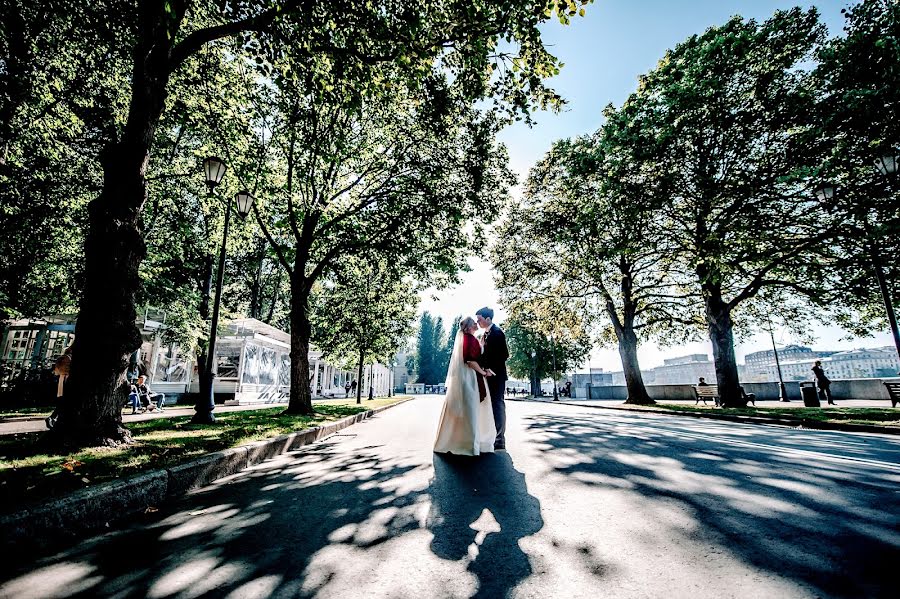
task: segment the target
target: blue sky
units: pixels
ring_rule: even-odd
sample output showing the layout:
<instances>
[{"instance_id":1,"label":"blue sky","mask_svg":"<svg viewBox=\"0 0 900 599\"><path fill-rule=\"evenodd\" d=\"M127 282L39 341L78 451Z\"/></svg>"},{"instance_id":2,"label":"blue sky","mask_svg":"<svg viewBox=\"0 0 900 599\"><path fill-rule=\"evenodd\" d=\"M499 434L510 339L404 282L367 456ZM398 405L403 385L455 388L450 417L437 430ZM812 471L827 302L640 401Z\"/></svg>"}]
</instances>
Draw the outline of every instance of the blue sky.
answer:
<instances>
[{"instance_id":1,"label":"blue sky","mask_svg":"<svg viewBox=\"0 0 900 599\"><path fill-rule=\"evenodd\" d=\"M775 0L597 0L587 8L586 17L576 19L568 26L548 22L543 28L544 41L564 64L561 74L549 82L569 103L561 114L539 113L533 127L517 124L506 129L500 137L509 149L511 164L521 180L530 168L550 147L554 140L592 132L601 124L601 111L609 102L618 105L636 88L638 76L653 68L667 50L689 36L726 21L735 14L763 21L780 8L817 6L832 35L840 35L843 24L841 9L854 3L841 0L823 0L816 2L795 2ZM498 308L498 321L506 315L498 302L488 263L474 257L470 261L473 271L464 275L462 284L443 292L424 292L421 309L441 315L447 321L460 314L471 314L484 304ZM823 348L845 348L891 344L887 332L865 340L841 340L846 335L841 330L816 325L818 340L813 346ZM652 367L662 363L663 358L692 353L712 353L707 342L662 350L651 344L644 344L639 352L642 367ZM617 352L612 349L598 349L591 356L590 365L613 370L621 370ZM759 336L737 346L739 359L746 353L768 347L768 338ZM780 333L778 341L786 343L793 341L786 333Z\"/></svg>"}]
</instances>

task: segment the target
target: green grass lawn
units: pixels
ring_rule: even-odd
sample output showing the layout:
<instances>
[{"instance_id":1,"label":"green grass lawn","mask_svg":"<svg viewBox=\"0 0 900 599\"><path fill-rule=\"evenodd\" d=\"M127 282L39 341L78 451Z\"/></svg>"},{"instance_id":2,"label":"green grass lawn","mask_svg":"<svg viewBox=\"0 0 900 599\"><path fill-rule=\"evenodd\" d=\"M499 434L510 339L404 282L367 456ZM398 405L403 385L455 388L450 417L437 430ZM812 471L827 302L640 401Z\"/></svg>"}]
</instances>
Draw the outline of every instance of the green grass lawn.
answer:
<instances>
[{"instance_id":1,"label":"green grass lawn","mask_svg":"<svg viewBox=\"0 0 900 599\"><path fill-rule=\"evenodd\" d=\"M190 416L151 419L127 424L135 440L133 444L117 448L91 448L73 451L62 450L50 444L47 435L39 433L27 433L0 437L0 512L12 511L28 504L54 497L88 486L113 479L181 463L201 455L312 427L364 411L405 400L405 396L371 400L357 406L354 399L314 403L314 416L281 416L284 407L220 413L214 425L194 425L189 423Z\"/></svg>"},{"instance_id":2,"label":"green grass lawn","mask_svg":"<svg viewBox=\"0 0 900 599\"><path fill-rule=\"evenodd\" d=\"M765 407L755 408L718 408L711 406L696 406L660 403L646 408L691 413L708 413L771 417L788 418L800 421L805 420L818 422L863 424L894 427L900 427L900 409L886 408L772 408Z\"/></svg>"},{"instance_id":3,"label":"green grass lawn","mask_svg":"<svg viewBox=\"0 0 900 599\"><path fill-rule=\"evenodd\" d=\"M52 411L53 407L19 407L21 408L5 409L0 409L0 421L8 419L13 419L27 417L48 417Z\"/></svg>"}]
</instances>

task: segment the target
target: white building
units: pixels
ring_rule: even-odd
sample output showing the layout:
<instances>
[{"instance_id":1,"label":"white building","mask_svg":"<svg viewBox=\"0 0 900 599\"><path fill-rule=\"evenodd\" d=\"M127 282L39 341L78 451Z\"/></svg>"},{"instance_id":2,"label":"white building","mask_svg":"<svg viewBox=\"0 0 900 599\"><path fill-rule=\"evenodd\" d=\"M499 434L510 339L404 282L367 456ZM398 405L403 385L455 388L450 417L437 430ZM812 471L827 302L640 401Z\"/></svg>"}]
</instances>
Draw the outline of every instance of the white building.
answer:
<instances>
[{"instance_id":1,"label":"white building","mask_svg":"<svg viewBox=\"0 0 900 599\"><path fill-rule=\"evenodd\" d=\"M216 345L217 376L214 386L215 393L229 396L228 404L272 403L286 400L290 389L290 334L258 320L247 318L224 323ZM4 323L0 347L0 389L11 387L28 370L49 369L55 360L74 339L74 317L56 317L47 320L8 321ZM165 328L165 313L149 307L139 317L136 323L141 331L143 341L134 358L138 373L146 375L154 391L175 395L199 392L199 375L193 352L174 342L164 342L162 332ZM308 355L310 386L314 397L344 397L344 384L357 378L356 370L345 370L323 359L321 352L312 347ZM368 396L370 384L375 396L387 395L393 385L393 369L378 363L364 367L362 393Z\"/></svg>"},{"instance_id":2,"label":"white building","mask_svg":"<svg viewBox=\"0 0 900 599\"><path fill-rule=\"evenodd\" d=\"M863 348L835 353L827 361L823 359L823 367L827 365L826 371L830 378L868 378L891 377L897 376L900 366L900 359L895 348L890 346L875 348Z\"/></svg>"},{"instance_id":3,"label":"white building","mask_svg":"<svg viewBox=\"0 0 900 599\"><path fill-rule=\"evenodd\" d=\"M815 379L811 371L816 360L820 360L827 376L832 380L841 379L895 377L900 369L900 361L895 348L888 346L877 348L863 348L840 352L828 352L828 357L816 357L816 353L822 354L826 352L813 352L813 356L802 359L781 361L781 369L784 380L809 381ZM766 366L766 375L770 381L778 380L776 367L774 362Z\"/></svg>"},{"instance_id":4,"label":"white building","mask_svg":"<svg viewBox=\"0 0 900 599\"><path fill-rule=\"evenodd\" d=\"M788 345L778 350L778 355L782 368L782 373L785 380L806 380L808 372L800 373L801 367L806 364L812 365L815 360L826 358L838 352L826 350L813 350L808 347L796 345ZM774 351L770 349L750 353L745 356L744 376L743 380L750 382L778 381ZM792 372L791 377L786 373Z\"/></svg>"}]
</instances>

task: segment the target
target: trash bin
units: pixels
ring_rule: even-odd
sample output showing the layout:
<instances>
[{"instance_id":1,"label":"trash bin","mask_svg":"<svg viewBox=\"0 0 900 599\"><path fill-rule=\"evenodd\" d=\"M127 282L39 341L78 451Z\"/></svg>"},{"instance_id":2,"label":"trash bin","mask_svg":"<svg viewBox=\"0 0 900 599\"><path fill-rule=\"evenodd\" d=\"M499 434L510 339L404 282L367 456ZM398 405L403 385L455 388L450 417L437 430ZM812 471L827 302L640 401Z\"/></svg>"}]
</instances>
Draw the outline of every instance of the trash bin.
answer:
<instances>
[{"instance_id":1,"label":"trash bin","mask_svg":"<svg viewBox=\"0 0 900 599\"><path fill-rule=\"evenodd\" d=\"M817 390L814 382L801 382L800 385L801 396L805 407L820 407L820 402L817 395Z\"/></svg>"}]
</instances>

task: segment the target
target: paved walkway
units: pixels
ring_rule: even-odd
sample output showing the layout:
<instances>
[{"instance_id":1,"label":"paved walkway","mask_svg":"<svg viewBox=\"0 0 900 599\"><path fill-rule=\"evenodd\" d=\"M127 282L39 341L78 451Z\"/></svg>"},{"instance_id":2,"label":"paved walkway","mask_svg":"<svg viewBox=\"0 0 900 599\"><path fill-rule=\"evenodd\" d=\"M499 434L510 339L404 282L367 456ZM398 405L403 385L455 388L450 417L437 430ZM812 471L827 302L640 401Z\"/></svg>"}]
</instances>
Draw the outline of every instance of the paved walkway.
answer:
<instances>
[{"instance_id":1,"label":"paved walkway","mask_svg":"<svg viewBox=\"0 0 900 599\"><path fill-rule=\"evenodd\" d=\"M655 597L700 599L730 597L893 597L900 554L900 439L887 436L788 429L539 403L509 402L508 452L473 458L438 457L430 451L441 399L419 397L309 447L269 461L175 501L112 532L84 541L43 559L23 556L5 560L0 580L0 597L294 597L353 598L538 597L542 598Z\"/></svg>"},{"instance_id":2,"label":"paved walkway","mask_svg":"<svg viewBox=\"0 0 900 599\"><path fill-rule=\"evenodd\" d=\"M821 406L823 409L842 408L891 408L890 400L849 399L847 400L836 400L836 405L830 406L823 402ZM749 407L787 409L805 407L801 400L792 400L788 402L781 402L777 400L757 400L755 407L752 403ZM575 398L571 399L560 397L560 401L590 405L607 405L611 407L624 404L622 399L608 400L595 399L591 400ZM669 405L685 405L692 406L697 405L695 400L656 400L658 404ZM551 401L553 396L540 398L546 401ZM714 402L708 399L706 406L713 406ZM702 401L699 404L700 408L704 405ZM900 415L900 408L897 413Z\"/></svg>"},{"instance_id":3,"label":"paved walkway","mask_svg":"<svg viewBox=\"0 0 900 599\"><path fill-rule=\"evenodd\" d=\"M46 431L45 415L35 416L15 417L3 422L0 418L0 436L13 434ZM193 406L174 406L165 408L163 412L146 412L132 415L129 410L123 411L123 420L124 424L159 418L167 418L181 416L191 416L195 413ZM287 407L287 402L266 404L234 406L216 406L214 413L219 414L229 412L283 407ZM314 404L342 401L343 397L336 399L318 399L313 401ZM363 405L367 401L363 399Z\"/></svg>"}]
</instances>

